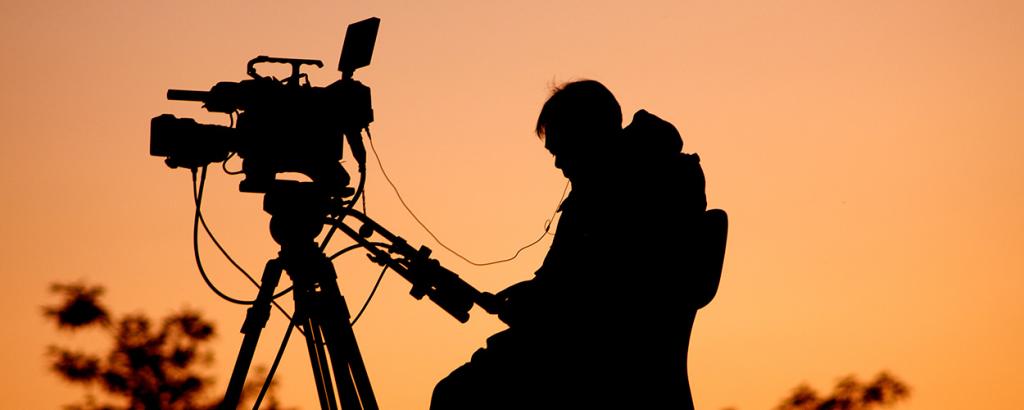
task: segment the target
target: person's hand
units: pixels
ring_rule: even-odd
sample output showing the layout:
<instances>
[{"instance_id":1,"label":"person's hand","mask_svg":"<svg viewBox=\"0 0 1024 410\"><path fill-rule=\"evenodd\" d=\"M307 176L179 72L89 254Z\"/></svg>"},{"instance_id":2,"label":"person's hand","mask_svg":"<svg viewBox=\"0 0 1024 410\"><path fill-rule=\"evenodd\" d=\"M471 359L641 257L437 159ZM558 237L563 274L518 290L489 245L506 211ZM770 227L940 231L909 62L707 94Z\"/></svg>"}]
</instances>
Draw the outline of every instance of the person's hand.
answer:
<instances>
[{"instance_id":1,"label":"person's hand","mask_svg":"<svg viewBox=\"0 0 1024 410\"><path fill-rule=\"evenodd\" d=\"M489 297L488 303L493 303L494 311L489 310L481 304L489 313L497 314L500 320L511 326L516 322L520 321L525 315L531 300L534 296L536 283L532 280L527 280L515 284Z\"/></svg>"}]
</instances>

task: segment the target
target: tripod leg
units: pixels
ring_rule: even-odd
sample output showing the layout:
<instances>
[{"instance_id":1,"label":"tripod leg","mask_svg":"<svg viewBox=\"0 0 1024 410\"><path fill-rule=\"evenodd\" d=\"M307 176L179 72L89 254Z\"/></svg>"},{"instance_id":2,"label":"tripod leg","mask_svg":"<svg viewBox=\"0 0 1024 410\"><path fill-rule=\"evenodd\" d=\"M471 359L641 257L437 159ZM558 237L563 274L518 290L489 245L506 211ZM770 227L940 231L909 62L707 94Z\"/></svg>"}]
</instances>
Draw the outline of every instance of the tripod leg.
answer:
<instances>
[{"instance_id":1,"label":"tripod leg","mask_svg":"<svg viewBox=\"0 0 1024 410\"><path fill-rule=\"evenodd\" d=\"M265 398L271 385L274 376L279 365L292 332L298 324L297 319L293 316L284 334L281 346L269 371L253 406L254 409L259 409L263 399Z\"/></svg>"},{"instance_id":2,"label":"tripod leg","mask_svg":"<svg viewBox=\"0 0 1024 410\"><path fill-rule=\"evenodd\" d=\"M305 330L305 337L315 384L319 401L323 410L337 410L337 405L332 387L330 383L330 371L326 357L323 340L319 326L315 324L311 317L305 314L307 310L314 310L307 305L312 302L306 299L310 295L302 295L296 290L295 298L296 306L296 314L304 314L302 324Z\"/></svg>"},{"instance_id":3,"label":"tripod leg","mask_svg":"<svg viewBox=\"0 0 1024 410\"><path fill-rule=\"evenodd\" d=\"M219 407L223 410L233 410L237 408L248 371L262 330L269 318L271 302L282 272L282 268L278 260L272 259L267 262L261 280L261 286L255 302L248 310L241 331L245 335L240 349L224 399Z\"/></svg>"},{"instance_id":4,"label":"tripod leg","mask_svg":"<svg viewBox=\"0 0 1024 410\"><path fill-rule=\"evenodd\" d=\"M348 410L360 410L365 408L360 402L357 387L350 371L350 359L348 350L338 346L339 338L336 334L336 323L338 319L333 313L334 309L328 309L322 304L323 300L321 299L320 309L315 321L319 324L324 338L325 344L330 354L330 361L342 408ZM324 316L323 312L331 312ZM321 291L320 296L324 296Z\"/></svg>"},{"instance_id":5,"label":"tripod leg","mask_svg":"<svg viewBox=\"0 0 1024 410\"><path fill-rule=\"evenodd\" d=\"M321 292L329 302L324 311L333 313L326 319L328 342L328 346L331 350L332 364L335 371L335 377L340 390L344 384L346 392L356 401L354 409L373 410L378 410L376 401L350 322L350 314L344 299L335 281L330 281L321 284ZM344 378L338 374L344 372Z\"/></svg>"},{"instance_id":6,"label":"tripod leg","mask_svg":"<svg viewBox=\"0 0 1024 410\"><path fill-rule=\"evenodd\" d=\"M345 323L343 333L348 333L344 337L350 340L349 347L349 352L351 371L362 402L365 410L378 410L377 404L361 354L357 345L355 337L349 324Z\"/></svg>"},{"instance_id":7,"label":"tripod leg","mask_svg":"<svg viewBox=\"0 0 1024 410\"><path fill-rule=\"evenodd\" d=\"M282 247L282 257L286 262L288 272L295 286L296 314L302 318L301 322L305 328L307 346L322 408L333 410L339 408L335 398L335 387L342 410L378 410L377 404L349 322L350 315L336 282L337 276L332 263L313 242L303 247L290 248Z\"/></svg>"}]
</instances>

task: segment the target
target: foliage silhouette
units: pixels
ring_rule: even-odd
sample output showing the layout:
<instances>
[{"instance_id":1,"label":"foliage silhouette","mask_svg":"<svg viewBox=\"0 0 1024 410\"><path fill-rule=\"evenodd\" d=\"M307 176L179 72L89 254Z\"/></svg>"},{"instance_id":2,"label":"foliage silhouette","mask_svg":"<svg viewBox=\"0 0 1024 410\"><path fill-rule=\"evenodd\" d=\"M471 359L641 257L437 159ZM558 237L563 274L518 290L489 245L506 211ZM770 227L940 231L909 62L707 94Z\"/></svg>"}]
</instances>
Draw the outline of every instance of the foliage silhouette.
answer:
<instances>
[{"instance_id":1,"label":"foliage silhouette","mask_svg":"<svg viewBox=\"0 0 1024 410\"><path fill-rule=\"evenodd\" d=\"M129 314L115 318L101 302L102 287L76 283L51 285L51 291L61 297L61 303L44 308L44 315L54 320L59 330L74 332L85 329L100 329L114 340L106 355L93 354L58 346L50 346L48 350L52 369L67 381L86 386L89 390L83 402L67 406L72 410L157 409L195 410L217 408L219 399L210 399L209 389L213 381L200 370L213 362L209 343L214 335L214 326L195 311L185 310L171 315L158 322L140 314ZM256 396L263 383L262 377L253 377L246 385L244 396ZM262 408L280 410L282 406L273 394L273 385ZM113 401L100 403L93 391L97 387ZM265 373L256 368L255 373Z\"/></svg>"},{"instance_id":2,"label":"foliage silhouette","mask_svg":"<svg viewBox=\"0 0 1024 410\"><path fill-rule=\"evenodd\" d=\"M863 383L854 376L850 375L843 378L837 383L830 395L822 397L812 388L806 384L802 384L793 389L792 393L781 402L775 409L780 410L869 410L878 407L889 406L910 397L910 388L902 381L884 371L869 382Z\"/></svg>"}]
</instances>

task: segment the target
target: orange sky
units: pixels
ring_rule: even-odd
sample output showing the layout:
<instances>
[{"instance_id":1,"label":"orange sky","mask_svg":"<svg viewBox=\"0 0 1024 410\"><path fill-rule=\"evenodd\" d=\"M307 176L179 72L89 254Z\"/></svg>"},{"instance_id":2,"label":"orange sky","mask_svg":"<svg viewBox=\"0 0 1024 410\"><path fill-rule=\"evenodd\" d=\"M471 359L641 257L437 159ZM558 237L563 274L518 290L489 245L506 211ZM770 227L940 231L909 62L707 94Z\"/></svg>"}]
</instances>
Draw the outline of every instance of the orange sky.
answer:
<instances>
[{"instance_id":1,"label":"orange sky","mask_svg":"<svg viewBox=\"0 0 1024 410\"><path fill-rule=\"evenodd\" d=\"M550 84L578 78L598 78L617 94L627 117L642 107L678 125L689 151L700 153L708 179L709 204L729 211L733 227L718 299L699 313L690 350L690 372L697 408L767 409L802 381L823 389L848 372L866 377L886 368L913 386L913 398L899 409L1024 409L1024 382L1024 215L1024 115L1024 3L1014 1L768 2L738 1L390 2L310 2L294 7L271 1L65 2L43 0L0 4L0 186L5 222L0 229L0 271L8 281L0 306L7 313L0 343L0 360L9 370L0 391L8 408L55 408L83 395L48 372L43 354L48 343L99 346L99 334L62 335L40 316L50 282L83 279L107 286L107 302L116 310L163 315L185 306L199 309L218 324L214 372L223 386L241 338L235 331L245 312L214 297L200 280L190 255L192 211L189 175L148 156L148 119L165 111L225 125L226 117L204 114L197 104L165 101L166 88L205 89L218 81L243 79L245 61L259 54L318 59L334 67L346 24L374 15L383 19L373 63L355 76L374 90L374 137L389 173L417 213L450 245L479 260L505 257L540 233L565 184L531 129ZM477 310L469 324L459 324L432 304L412 299L402 278L389 276L356 330L382 409L425 409L434 383L468 358L501 323ZM276 252L257 195L237 193L238 178L211 171L206 216L226 247L252 272ZM510 264L474 269L441 250L405 213L373 165L367 190L369 213L397 234L435 249L443 263L480 288L493 291L531 276L549 241ZM279 375L284 403L316 409L305 349L293 345ZM337 262L343 292L355 306L370 290L377 271L354 254ZM252 288L206 247L213 278L234 295L254 295ZM267 329L255 361L269 364L285 323L275 315ZM310 75L315 84L324 85L338 77L326 68Z\"/></svg>"}]
</instances>

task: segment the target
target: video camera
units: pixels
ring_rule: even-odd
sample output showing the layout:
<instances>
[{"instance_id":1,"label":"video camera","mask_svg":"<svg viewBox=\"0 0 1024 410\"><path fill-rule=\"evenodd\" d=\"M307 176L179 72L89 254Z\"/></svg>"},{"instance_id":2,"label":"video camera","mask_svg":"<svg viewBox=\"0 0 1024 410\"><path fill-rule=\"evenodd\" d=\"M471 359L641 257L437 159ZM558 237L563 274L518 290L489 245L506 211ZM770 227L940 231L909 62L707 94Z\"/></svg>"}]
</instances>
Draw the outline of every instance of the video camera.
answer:
<instances>
[{"instance_id":1,"label":"video camera","mask_svg":"<svg viewBox=\"0 0 1024 410\"><path fill-rule=\"evenodd\" d=\"M370 64L380 20L375 17L349 25L338 68L343 78L325 87L312 87L307 75L300 70L304 65L323 66L322 61L314 60L258 56L247 63L247 74L252 78L236 82L219 82L208 91L168 90L167 99L202 102L207 111L239 116L233 127L198 123L193 119L164 114L151 119L150 155L165 157L167 166L193 169L226 160L235 154L242 158L242 172L246 175L239 187L242 192L267 193L272 187L278 172L299 172L336 197L349 197L355 191L349 187L350 177L341 164L345 139L362 173L365 165L365 151L360 132L373 121L370 88L351 78L354 71ZM260 75L255 66L264 63L286 64L291 66L291 74L284 80Z\"/></svg>"},{"instance_id":2,"label":"video camera","mask_svg":"<svg viewBox=\"0 0 1024 410\"><path fill-rule=\"evenodd\" d=\"M370 260L393 270L413 284L411 294L418 299L427 297L461 322L468 321L470 309L476 304L495 314L501 306L495 295L480 292L430 257L430 248L416 249L354 208L366 185L365 152L361 134L373 120L370 89L352 78L356 69L369 65L380 20L374 17L349 25L339 63L342 78L325 87L313 87L302 66L324 66L319 60L258 56L247 63L248 80L216 83L209 91L168 90L167 99L202 102L207 111L232 115L232 126L206 124L165 113L151 120L150 155L164 157L168 167L192 169L194 183L198 182L195 198L196 211L193 226L193 248L199 271L212 290L224 299L249 305L241 331L245 335L220 409L237 409L257 344L275 299L284 293L274 294L283 271L290 276L295 307L284 341L295 326L303 329L322 408L378 409L353 332L347 305L338 287L332 258L360 246L369 252ZM207 226L199 209L208 164L226 161L236 154L242 159L240 191L264 194L263 209L270 214L270 235L281 247L278 257L267 261L255 301L232 299L215 288L202 267L198 242L199 225ZM349 188L350 177L340 163L346 140L361 175L358 189ZM357 243L328 258L324 252L335 230L340 230ZM282 80L258 74L256 64L289 64L290 75ZM277 180L277 173L300 172L313 181ZM273 376L276 361L255 404L256 409ZM324 225L332 229L316 244ZM359 229L347 225L351 221L361 222ZM375 234L387 242L370 241Z\"/></svg>"},{"instance_id":3,"label":"video camera","mask_svg":"<svg viewBox=\"0 0 1024 410\"><path fill-rule=\"evenodd\" d=\"M237 82L219 82L208 91L168 90L167 99L202 102L206 111L238 115L231 127L199 123L193 119L164 114L153 118L151 124L150 155L164 157L167 166L195 170L215 162L222 162L237 154L242 160L242 171L246 178L239 185L240 191L265 194L263 208L271 215L270 228L272 237L284 247L305 244L318 235L325 224L333 227L323 240L328 242L335 229L340 229L367 250L372 261L395 271L414 285L410 293L418 299L427 296L458 320L465 322L475 302L494 314L488 294L478 291L431 257L429 247L413 248L402 238L389 232L364 214L351 208L361 194L349 187L350 177L340 163L346 140L361 174L365 172L366 153L360 133L374 120L369 88L352 78L355 70L369 65L380 21L377 17L349 24L338 67L343 78L325 87L313 87L301 69L305 66L323 67L323 62L315 60L260 56L248 61L247 72L251 78ZM256 70L258 64L285 64L290 66L290 75L283 80L261 75ZM310 177L311 182L277 180L276 173L297 172ZM381 235L388 244L382 248L366 239L375 234ZM343 220L361 222L360 229L349 228Z\"/></svg>"}]
</instances>

